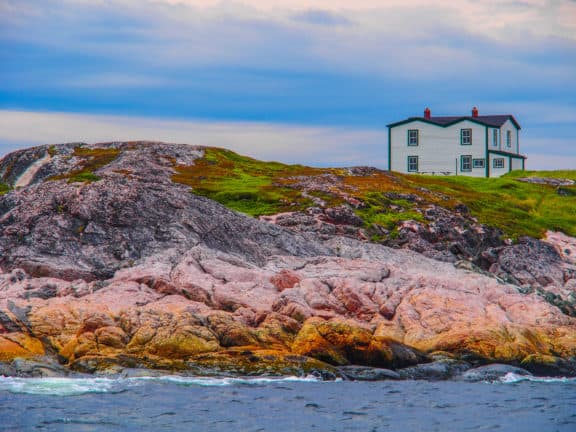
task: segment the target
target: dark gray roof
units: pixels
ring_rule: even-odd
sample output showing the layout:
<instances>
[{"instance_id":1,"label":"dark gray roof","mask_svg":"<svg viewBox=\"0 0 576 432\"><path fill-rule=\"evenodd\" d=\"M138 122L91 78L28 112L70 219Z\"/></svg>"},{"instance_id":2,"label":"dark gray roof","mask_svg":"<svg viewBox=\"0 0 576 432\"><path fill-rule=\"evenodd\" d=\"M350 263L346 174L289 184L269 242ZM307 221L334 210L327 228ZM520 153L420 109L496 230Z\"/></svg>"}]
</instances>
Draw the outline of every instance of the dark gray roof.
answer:
<instances>
[{"instance_id":1,"label":"dark gray roof","mask_svg":"<svg viewBox=\"0 0 576 432\"><path fill-rule=\"evenodd\" d=\"M487 115L475 117L469 116L438 116L427 119L423 117L411 117L405 120L389 124L388 127L396 126L413 121L417 120L445 127L459 122L464 120L468 120L491 127L501 127L509 118L518 129L522 129L516 120L513 115L507 114L505 115Z\"/></svg>"}]
</instances>

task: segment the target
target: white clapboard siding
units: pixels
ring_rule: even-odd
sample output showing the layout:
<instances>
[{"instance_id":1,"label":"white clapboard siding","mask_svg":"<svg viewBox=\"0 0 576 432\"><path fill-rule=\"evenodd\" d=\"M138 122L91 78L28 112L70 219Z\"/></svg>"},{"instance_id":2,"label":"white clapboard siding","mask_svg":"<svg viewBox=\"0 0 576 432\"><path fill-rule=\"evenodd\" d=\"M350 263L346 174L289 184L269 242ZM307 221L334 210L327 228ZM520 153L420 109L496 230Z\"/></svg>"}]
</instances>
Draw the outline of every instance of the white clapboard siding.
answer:
<instances>
[{"instance_id":1,"label":"white clapboard siding","mask_svg":"<svg viewBox=\"0 0 576 432\"><path fill-rule=\"evenodd\" d=\"M501 132L501 140L500 150L513 153L519 153L518 138L517 130L514 124L508 119L500 128ZM507 132L510 131L511 141L510 146L508 146L507 141Z\"/></svg>"},{"instance_id":2,"label":"white clapboard siding","mask_svg":"<svg viewBox=\"0 0 576 432\"><path fill-rule=\"evenodd\" d=\"M488 148L491 150L502 150L501 143L502 145L502 136L500 128L488 127ZM494 139L494 132L496 132L496 139Z\"/></svg>"},{"instance_id":3,"label":"white clapboard siding","mask_svg":"<svg viewBox=\"0 0 576 432\"><path fill-rule=\"evenodd\" d=\"M491 153L490 156L490 177L499 177L509 172L509 157L507 156L496 154ZM504 163L503 168L495 168L494 165L494 160L497 159L503 159Z\"/></svg>"},{"instance_id":4,"label":"white clapboard siding","mask_svg":"<svg viewBox=\"0 0 576 432\"><path fill-rule=\"evenodd\" d=\"M481 177L486 175L486 168L472 168L472 172L461 172L460 157L464 155L471 155L473 159L485 159L486 133L486 127L470 121L463 121L448 127L441 127L416 120L415 121L391 128L391 170L403 173L408 173L408 156L419 156L419 172L427 174L453 174ZM411 128L419 130L419 146L408 146L408 132ZM472 129L472 145L461 145L460 134L461 129Z\"/></svg>"}]
</instances>

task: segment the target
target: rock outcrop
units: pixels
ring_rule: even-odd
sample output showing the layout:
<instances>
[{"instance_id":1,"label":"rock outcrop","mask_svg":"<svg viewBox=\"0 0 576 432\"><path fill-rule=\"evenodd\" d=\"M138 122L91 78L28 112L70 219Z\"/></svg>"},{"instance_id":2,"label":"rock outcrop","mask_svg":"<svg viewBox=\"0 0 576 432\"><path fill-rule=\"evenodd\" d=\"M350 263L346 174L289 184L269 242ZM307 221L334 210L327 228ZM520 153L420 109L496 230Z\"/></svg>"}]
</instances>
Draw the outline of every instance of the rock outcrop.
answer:
<instances>
[{"instance_id":1,"label":"rock outcrop","mask_svg":"<svg viewBox=\"0 0 576 432\"><path fill-rule=\"evenodd\" d=\"M261 223L231 211L213 201L190 193L189 187L171 182L174 164L190 164L203 153L198 147L147 143L118 143L97 147L84 147L84 152L75 151L76 145L68 145L33 149L12 154L3 160L0 171L5 179L16 183L32 169L36 172L27 186L0 198L0 266L5 269L21 268L33 276L55 276L68 280L80 278L89 280L110 278L117 269L131 265L136 261L171 248L183 252L199 243L220 251L233 253L252 262L259 263L272 254L285 254L301 256L329 255L330 251L312 239L290 234L274 226ZM93 173L100 181L76 182L74 174L103 154L113 159ZM45 162L40 168L34 165L34 155ZM50 157L48 151L58 152Z\"/></svg>"},{"instance_id":2,"label":"rock outcrop","mask_svg":"<svg viewBox=\"0 0 576 432\"><path fill-rule=\"evenodd\" d=\"M171 182L174 165L193 164L204 152L200 147L154 143L114 143L88 146L76 144L40 147L11 154L0 162L0 173L7 184L22 185L0 198L0 362L10 362L17 358L53 358L70 370L89 372L141 367L209 373L270 374L317 373L326 378L340 374L363 377L397 375L358 369L336 369L351 365L391 369L410 367L437 360L426 369L404 369L403 375L445 377L466 369L462 363L502 362L534 370L571 374L576 348L576 318L540 293L525 287L533 280L570 291L573 273L555 270L567 263L552 245L547 247L528 239L510 248L492 244L490 265L512 274L527 271L525 278L505 281L490 274L428 257L416 252L358 240L338 231L323 236L312 230L293 230L236 213L209 199L194 195L186 186ZM318 218L359 228L355 215L343 209ZM539 260L543 253L549 258L541 267L515 269L517 258L532 254ZM34 366L33 370L55 370L59 368Z\"/></svg>"}]
</instances>

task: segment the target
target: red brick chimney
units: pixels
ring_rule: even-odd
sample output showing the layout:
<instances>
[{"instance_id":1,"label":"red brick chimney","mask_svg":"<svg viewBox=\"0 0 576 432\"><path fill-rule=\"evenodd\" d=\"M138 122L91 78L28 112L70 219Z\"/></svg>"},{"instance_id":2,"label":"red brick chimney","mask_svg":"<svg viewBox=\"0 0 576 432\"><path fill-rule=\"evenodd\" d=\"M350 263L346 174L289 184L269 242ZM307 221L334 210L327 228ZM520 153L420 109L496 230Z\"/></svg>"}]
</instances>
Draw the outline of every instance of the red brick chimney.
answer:
<instances>
[{"instance_id":1,"label":"red brick chimney","mask_svg":"<svg viewBox=\"0 0 576 432\"><path fill-rule=\"evenodd\" d=\"M472 117L476 118L477 117L479 116L479 112L477 107L473 107L472 112Z\"/></svg>"},{"instance_id":2,"label":"red brick chimney","mask_svg":"<svg viewBox=\"0 0 576 432\"><path fill-rule=\"evenodd\" d=\"M424 118L426 119L430 119L431 117L431 110L427 107L426 109L425 107L424 114Z\"/></svg>"}]
</instances>

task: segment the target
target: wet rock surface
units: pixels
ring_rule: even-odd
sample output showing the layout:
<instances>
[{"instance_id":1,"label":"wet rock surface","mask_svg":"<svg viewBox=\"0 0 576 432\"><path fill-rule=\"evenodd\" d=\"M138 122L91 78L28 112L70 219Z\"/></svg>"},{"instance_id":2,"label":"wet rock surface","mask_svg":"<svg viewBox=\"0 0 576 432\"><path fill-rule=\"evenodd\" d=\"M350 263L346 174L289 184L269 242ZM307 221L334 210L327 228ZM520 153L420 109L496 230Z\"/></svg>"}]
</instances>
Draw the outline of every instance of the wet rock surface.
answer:
<instances>
[{"instance_id":1,"label":"wet rock surface","mask_svg":"<svg viewBox=\"0 0 576 432\"><path fill-rule=\"evenodd\" d=\"M472 382L489 381L495 381L509 374L513 374L523 376L531 376L532 374L528 371L522 368L503 364L492 364L488 365L470 369L462 374L461 380Z\"/></svg>"},{"instance_id":2,"label":"wet rock surface","mask_svg":"<svg viewBox=\"0 0 576 432\"><path fill-rule=\"evenodd\" d=\"M372 381L395 380L401 379L401 375L393 370L358 366L343 366L338 368L338 371L347 379L355 381Z\"/></svg>"},{"instance_id":3,"label":"wet rock surface","mask_svg":"<svg viewBox=\"0 0 576 432\"><path fill-rule=\"evenodd\" d=\"M397 370L400 377L404 379L421 380L427 380L431 381L452 379L453 378L461 375L468 370L472 368L472 365L463 361L452 359L442 359L429 363L401 369Z\"/></svg>"},{"instance_id":4,"label":"wet rock surface","mask_svg":"<svg viewBox=\"0 0 576 432\"><path fill-rule=\"evenodd\" d=\"M209 199L194 195L186 186L171 182L174 164L191 164L203 154L200 147L154 143L114 143L88 146L80 153L77 144L36 148L12 154L0 161L2 179L23 185L0 198L0 355L1 373L37 376L73 372L115 374L126 370L151 369L208 374L272 375L315 374L327 379L343 375L353 379L377 379L397 373L408 379L445 379L461 375L470 362L501 362L566 371L570 376L575 372L568 360L576 355L576 319L559 302L569 302L576 287L568 262L556 246L529 239L509 247L496 242L496 232L469 223L464 207L455 215L430 207L431 225L405 224L409 247L396 249L362 240L363 222L351 209L355 204L350 193L349 206L278 215L264 222L236 213ZM443 247L452 243L467 245L449 253L454 257L489 251L490 268L455 266ZM107 154L106 165L94 166L99 151ZM445 352L453 359L438 359L428 353ZM316 185L303 177L299 183L312 190ZM326 177L319 182L327 187L338 178ZM91 163L94 172L80 171ZM415 247L418 238L424 242L421 250ZM529 265L533 260L543 262L541 267ZM425 253L432 248L443 256Z\"/></svg>"}]
</instances>

